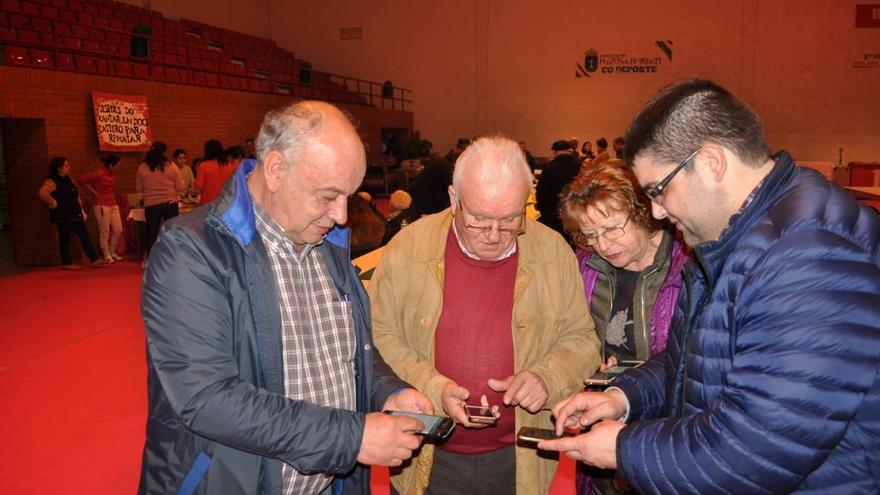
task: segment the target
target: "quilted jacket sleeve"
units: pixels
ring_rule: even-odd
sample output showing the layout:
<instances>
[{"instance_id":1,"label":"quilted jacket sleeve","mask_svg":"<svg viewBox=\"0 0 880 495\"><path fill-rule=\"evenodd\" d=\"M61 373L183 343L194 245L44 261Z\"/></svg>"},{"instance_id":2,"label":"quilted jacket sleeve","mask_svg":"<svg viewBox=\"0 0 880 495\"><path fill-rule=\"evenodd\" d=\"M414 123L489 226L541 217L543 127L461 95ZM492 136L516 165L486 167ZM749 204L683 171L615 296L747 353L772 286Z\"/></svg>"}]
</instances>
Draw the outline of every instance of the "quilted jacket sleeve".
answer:
<instances>
[{"instance_id":1,"label":"quilted jacket sleeve","mask_svg":"<svg viewBox=\"0 0 880 495\"><path fill-rule=\"evenodd\" d=\"M742 281L723 279L717 283L733 285L725 314L711 314L703 322L729 328L732 364L719 397L701 412L676 418L643 421L624 427L618 438L618 462L630 483L639 493L787 493L798 488L839 443L877 377L880 322L880 274L876 254L859 245L872 244L831 228L802 228L785 234L755 251L761 255L753 267L741 275ZM700 363L688 376L711 375L711 361L700 356L688 356L688 365Z\"/></svg>"}]
</instances>

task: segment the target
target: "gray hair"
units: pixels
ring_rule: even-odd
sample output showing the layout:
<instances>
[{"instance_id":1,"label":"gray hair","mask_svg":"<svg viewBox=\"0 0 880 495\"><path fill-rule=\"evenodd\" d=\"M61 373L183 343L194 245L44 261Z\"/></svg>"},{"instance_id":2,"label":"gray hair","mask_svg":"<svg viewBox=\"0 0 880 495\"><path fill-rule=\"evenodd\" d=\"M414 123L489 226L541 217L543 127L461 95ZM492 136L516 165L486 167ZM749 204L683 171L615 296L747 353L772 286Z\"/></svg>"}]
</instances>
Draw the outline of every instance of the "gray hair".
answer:
<instances>
[{"instance_id":1,"label":"gray hair","mask_svg":"<svg viewBox=\"0 0 880 495\"><path fill-rule=\"evenodd\" d=\"M320 112L307 102L299 102L283 108L268 112L264 119L255 143L255 148L258 160L262 163L270 152L276 151L282 154L289 165L296 163L300 155L311 137L317 134L322 124L322 116Z\"/></svg>"},{"instance_id":2,"label":"gray hair","mask_svg":"<svg viewBox=\"0 0 880 495\"><path fill-rule=\"evenodd\" d=\"M457 196L461 197L462 182L466 167L471 165L491 161L495 166L481 175L481 179L489 181L495 181L501 177L510 178L518 174L522 176L526 192L530 189L533 177L522 150L517 142L500 135L492 135L478 138L463 151L456 161L453 177L453 187Z\"/></svg>"}]
</instances>

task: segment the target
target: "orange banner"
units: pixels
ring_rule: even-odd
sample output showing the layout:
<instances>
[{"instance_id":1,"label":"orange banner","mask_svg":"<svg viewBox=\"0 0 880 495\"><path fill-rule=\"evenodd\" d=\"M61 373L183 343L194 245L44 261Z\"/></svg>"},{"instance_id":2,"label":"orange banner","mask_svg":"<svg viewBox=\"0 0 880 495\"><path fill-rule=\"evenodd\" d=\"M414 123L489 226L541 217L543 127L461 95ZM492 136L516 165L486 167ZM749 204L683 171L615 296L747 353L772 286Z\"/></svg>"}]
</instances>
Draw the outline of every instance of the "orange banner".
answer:
<instances>
[{"instance_id":1,"label":"orange banner","mask_svg":"<svg viewBox=\"0 0 880 495\"><path fill-rule=\"evenodd\" d=\"M92 96L99 147L100 151L144 151L149 149L152 142L147 97L143 95L125 95L105 93L93 91Z\"/></svg>"}]
</instances>

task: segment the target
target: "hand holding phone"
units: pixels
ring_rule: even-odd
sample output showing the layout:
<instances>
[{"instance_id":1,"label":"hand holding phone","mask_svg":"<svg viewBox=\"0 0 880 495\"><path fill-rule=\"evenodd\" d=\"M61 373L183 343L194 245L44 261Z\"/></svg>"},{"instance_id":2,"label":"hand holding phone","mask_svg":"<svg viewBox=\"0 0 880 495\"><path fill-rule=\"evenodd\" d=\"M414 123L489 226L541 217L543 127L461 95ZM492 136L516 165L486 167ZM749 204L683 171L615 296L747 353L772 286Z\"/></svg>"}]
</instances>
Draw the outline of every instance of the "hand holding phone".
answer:
<instances>
[{"instance_id":1,"label":"hand holding phone","mask_svg":"<svg viewBox=\"0 0 880 495\"><path fill-rule=\"evenodd\" d=\"M551 440L564 437L572 437L577 434L568 431L564 431L562 436L557 436L554 430L550 429L531 427L522 427L517 434L517 440L522 443L531 444L536 444L543 440Z\"/></svg>"},{"instance_id":2,"label":"hand holding phone","mask_svg":"<svg viewBox=\"0 0 880 495\"><path fill-rule=\"evenodd\" d=\"M422 436L427 440L436 442L447 438L451 433L454 428L455 424L453 420L447 417L429 415L399 411L386 410L384 413L392 416L403 416L413 418L419 420L424 426L422 430L415 433Z\"/></svg>"},{"instance_id":3,"label":"hand holding phone","mask_svg":"<svg viewBox=\"0 0 880 495\"><path fill-rule=\"evenodd\" d=\"M603 371L599 372L584 380L584 385L592 387L607 387L621 374L630 369L642 365L644 361L634 361L620 361L614 366L610 367Z\"/></svg>"}]
</instances>

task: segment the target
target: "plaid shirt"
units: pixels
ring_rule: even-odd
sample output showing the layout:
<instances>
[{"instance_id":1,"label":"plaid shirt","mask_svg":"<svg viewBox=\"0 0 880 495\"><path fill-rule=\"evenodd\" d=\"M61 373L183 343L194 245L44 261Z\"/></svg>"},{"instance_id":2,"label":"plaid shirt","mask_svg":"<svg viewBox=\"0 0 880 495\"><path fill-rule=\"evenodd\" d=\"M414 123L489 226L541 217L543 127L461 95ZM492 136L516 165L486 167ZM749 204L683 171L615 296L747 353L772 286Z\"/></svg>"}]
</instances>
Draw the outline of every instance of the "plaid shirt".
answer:
<instances>
[{"instance_id":1,"label":"plaid shirt","mask_svg":"<svg viewBox=\"0 0 880 495\"><path fill-rule=\"evenodd\" d=\"M309 244L299 253L283 230L262 208L254 204L257 230L266 246L278 289L281 315L285 395L290 399L306 401L313 404L349 410L355 410L355 392L354 359L356 340L350 302L341 299L315 246ZM321 473L304 475L285 463L282 468L282 493L286 495L319 493L329 485L333 476Z\"/></svg>"}]
</instances>

